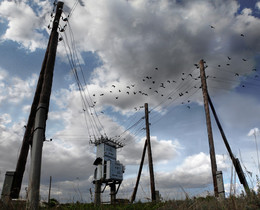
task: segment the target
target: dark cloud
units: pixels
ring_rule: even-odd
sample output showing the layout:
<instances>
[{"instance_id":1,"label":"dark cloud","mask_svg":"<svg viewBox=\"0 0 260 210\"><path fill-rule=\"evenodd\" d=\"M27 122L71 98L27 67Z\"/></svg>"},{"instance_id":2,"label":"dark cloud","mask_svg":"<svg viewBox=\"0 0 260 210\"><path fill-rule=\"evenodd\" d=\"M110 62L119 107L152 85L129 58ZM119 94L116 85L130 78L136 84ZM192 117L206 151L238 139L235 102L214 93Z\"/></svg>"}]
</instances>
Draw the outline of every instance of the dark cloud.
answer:
<instances>
[{"instance_id":1,"label":"dark cloud","mask_svg":"<svg viewBox=\"0 0 260 210\"><path fill-rule=\"evenodd\" d=\"M144 109L140 107L147 101L151 109L159 104L159 109L164 115L168 106L174 103L179 104L188 100L201 103L201 94L196 94L200 85L198 69L194 65L202 58L206 60L210 93L216 97L222 89L230 90L235 88L241 83L243 75L251 75L255 64L255 55L259 50L259 19L252 16L249 10L243 10L240 14L236 14L239 6L236 1L219 0L215 1L145 1L141 0L129 1L91 1L79 1L86 6L76 8L70 18L70 23L74 36L75 45L81 53L90 51L99 57L102 64L91 72L88 89L93 101L96 101L95 108L108 136L115 136L124 132L127 127L114 118L111 113L118 113L126 122L130 119L129 115L136 113L138 117L142 117ZM53 142L44 142L42 173L42 197L47 196L49 176L53 176L53 194L58 198L64 199L69 197L73 201L82 199L81 191L86 199L89 195L87 189L92 188L95 154L94 147L88 145L90 134L85 125L80 95L75 85L71 85L68 89L57 90L52 96L52 102L57 106L49 113L47 136L53 138ZM46 39L42 31L48 24L47 18L42 21L46 11L51 8L47 1L39 2L44 8L44 12L37 14L26 4L22 2L19 7L13 2L3 1L0 5L0 13L3 19L7 20L8 26L2 37L2 41L11 40L32 51L45 46ZM187 157L175 170L170 169L156 173L158 188L168 190L174 189L179 187L196 188L209 185L211 181L209 158L204 152ZM1 138L1 184L3 180L5 170L14 169L16 162L16 152L9 154L13 145L21 145L24 123L9 125L10 119L6 115L1 118L0 134ZM130 132L125 132L124 141L127 145L118 152L118 159L131 168L131 172L126 172L126 179L122 188L123 192L130 194L134 181L132 177L139 163L144 143L144 132L139 132L137 137ZM249 116L254 120L250 127L255 127L259 110L255 108L247 110L243 109L253 104L258 105L257 101L251 97L234 96L221 98L226 104L218 105L220 114L225 120L230 125ZM177 157L183 145L173 138L161 138L152 136L153 156L156 165L163 162L168 162ZM30 77L25 86L21 79L17 78L10 80L13 87L9 89L10 98L0 96L0 101L19 102L31 91L33 84L29 82L36 77ZM59 56L64 56L65 48L60 44L58 48ZM73 8L74 1L64 1L68 8ZM0 71L0 86L4 85L3 78L7 77ZM230 112L225 106L239 105ZM220 169L225 169L226 165L220 161ZM148 186L147 176L143 183ZM17 19L17 11L21 15ZM161 105L166 110L160 110ZM137 129L142 129L143 123ZM238 125L243 126L245 122Z\"/></svg>"}]
</instances>

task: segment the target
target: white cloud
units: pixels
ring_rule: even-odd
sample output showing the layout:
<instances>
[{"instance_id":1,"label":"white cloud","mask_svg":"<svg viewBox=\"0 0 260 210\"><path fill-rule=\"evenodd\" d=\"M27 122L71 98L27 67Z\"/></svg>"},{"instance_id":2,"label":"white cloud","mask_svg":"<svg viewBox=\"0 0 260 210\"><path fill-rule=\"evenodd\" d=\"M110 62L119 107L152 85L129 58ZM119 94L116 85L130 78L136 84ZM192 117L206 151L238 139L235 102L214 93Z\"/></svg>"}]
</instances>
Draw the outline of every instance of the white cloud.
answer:
<instances>
[{"instance_id":1,"label":"white cloud","mask_svg":"<svg viewBox=\"0 0 260 210\"><path fill-rule=\"evenodd\" d=\"M4 113L1 117L0 115L0 126L10 123L12 120L11 116L10 115L5 113L5 115Z\"/></svg>"},{"instance_id":2,"label":"white cloud","mask_svg":"<svg viewBox=\"0 0 260 210\"><path fill-rule=\"evenodd\" d=\"M184 161L171 172L158 172L156 176L160 188L167 188L169 189L173 187L177 187L181 186L185 188L194 188L205 187L212 182L211 166L210 161L210 157L204 153L200 152L201 153L193 155L185 158ZM226 157L224 157L221 155L216 155L216 159L218 168L218 170L225 170L228 166L225 162Z\"/></svg>"},{"instance_id":3,"label":"white cloud","mask_svg":"<svg viewBox=\"0 0 260 210\"><path fill-rule=\"evenodd\" d=\"M25 1L15 2L17 1L3 1L0 5L0 11L1 19L6 19L8 22L8 27L5 33L2 37L3 40L11 40L15 41L19 43L23 46L31 51L35 51L35 49L44 47L46 43L46 39L40 31L44 29L46 24L44 20L46 15L46 9L50 10L49 6L48 1L42 2L39 4L43 7L41 9L42 13L37 15L29 5L27 5Z\"/></svg>"},{"instance_id":4,"label":"white cloud","mask_svg":"<svg viewBox=\"0 0 260 210\"><path fill-rule=\"evenodd\" d=\"M173 159L177 156L181 147L180 143L176 140L158 140L157 136L152 136L151 139L152 152L153 162L156 163L165 162L163 163L168 162ZM131 141L128 140L128 144L118 153L118 158L123 164L128 165L136 165L140 164L140 160L146 138L142 138L142 140L137 142Z\"/></svg>"},{"instance_id":5,"label":"white cloud","mask_svg":"<svg viewBox=\"0 0 260 210\"><path fill-rule=\"evenodd\" d=\"M259 1L257 2L256 2L255 6L259 11L260 9L260 1Z\"/></svg>"},{"instance_id":6,"label":"white cloud","mask_svg":"<svg viewBox=\"0 0 260 210\"><path fill-rule=\"evenodd\" d=\"M1 77L4 79L0 80L0 104L7 103L18 103L22 101L27 98L30 98L34 92L34 90L37 80L37 75L33 74L24 80L19 77L10 77L10 76L6 71L5 71L0 72Z\"/></svg>"},{"instance_id":7,"label":"white cloud","mask_svg":"<svg viewBox=\"0 0 260 210\"><path fill-rule=\"evenodd\" d=\"M12 78L10 82L11 82L10 86L8 88L7 86L7 91L8 99L10 102L17 103L24 99L25 98L32 97L30 96L34 93L33 88L34 88L36 84L37 78L36 74L34 74L30 77L26 79L28 80L25 81L17 77Z\"/></svg>"},{"instance_id":8,"label":"white cloud","mask_svg":"<svg viewBox=\"0 0 260 210\"><path fill-rule=\"evenodd\" d=\"M256 135L259 134L259 129L258 128L255 128L251 129L247 135L248 136L252 136L256 134Z\"/></svg>"}]
</instances>

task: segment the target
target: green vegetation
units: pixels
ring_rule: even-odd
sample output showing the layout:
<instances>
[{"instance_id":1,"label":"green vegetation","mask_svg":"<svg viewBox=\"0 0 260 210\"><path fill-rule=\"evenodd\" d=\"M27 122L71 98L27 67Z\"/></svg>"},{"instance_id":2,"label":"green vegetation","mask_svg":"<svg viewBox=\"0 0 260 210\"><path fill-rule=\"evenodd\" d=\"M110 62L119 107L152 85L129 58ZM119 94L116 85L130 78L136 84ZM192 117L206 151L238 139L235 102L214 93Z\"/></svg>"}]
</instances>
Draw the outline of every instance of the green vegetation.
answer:
<instances>
[{"instance_id":1,"label":"green vegetation","mask_svg":"<svg viewBox=\"0 0 260 210\"><path fill-rule=\"evenodd\" d=\"M249 196L242 194L238 197L233 196L225 199L218 199L213 196L200 197L196 198L181 200L172 200L163 202L153 203L145 203L139 202L132 204L121 204L113 205L103 204L98 207L95 207L94 204L83 204L79 203L67 204L61 204L48 209L55 209L66 210L68 209L83 210L87 209L92 210L158 210L183 210L185 209L202 210L251 210L260 209L260 193L251 192L251 195Z\"/></svg>"},{"instance_id":2,"label":"green vegetation","mask_svg":"<svg viewBox=\"0 0 260 210\"><path fill-rule=\"evenodd\" d=\"M113 205L107 204L103 204L97 207L94 206L94 204L76 202L76 203L59 204L58 200L52 199L48 207L48 203L44 203L45 207L41 207L41 209L58 210L104 210L166 210L183 210L187 209L198 210L251 210L260 209L260 193L251 192L251 196L247 196L243 194L237 197L232 196L228 198L224 199L217 199L212 196L201 197L188 199L182 200L173 200L155 203L145 203L139 202L132 204L119 204ZM20 204L13 204L7 208L0 202L0 209L25 209L25 205Z\"/></svg>"}]
</instances>

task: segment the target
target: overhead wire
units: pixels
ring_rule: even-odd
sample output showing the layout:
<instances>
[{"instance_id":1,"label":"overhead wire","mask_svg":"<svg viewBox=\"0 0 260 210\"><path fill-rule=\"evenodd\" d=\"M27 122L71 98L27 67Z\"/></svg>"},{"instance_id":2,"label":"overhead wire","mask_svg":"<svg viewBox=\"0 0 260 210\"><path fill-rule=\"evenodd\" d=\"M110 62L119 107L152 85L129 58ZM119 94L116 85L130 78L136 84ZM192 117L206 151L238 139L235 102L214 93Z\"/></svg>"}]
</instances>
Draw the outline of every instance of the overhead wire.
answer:
<instances>
[{"instance_id":1,"label":"overhead wire","mask_svg":"<svg viewBox=\"0 0 260 210\"><path fill-rule=\"evenodd\" d=\"M184 96L185 97L181 98L186 100L196 94L199 89L198 87L194 90L194 86L198 86L199 82L194 82L194 80L190 81L192 82L180 82L176 88L169 93L155 106L150 110L150 113L154 116L150 119L157 119L156 115L153 115L153 114L155 110L158 116L159 115L161 110L165 110L169 108L170 106L178 101L182 101L178 95L180 92L184 92L188 91L189 95L184 94ZM142 128L141 129L139 122L140 118L138 121L132 124L129 121L129 126L125 126L126 129L118 136L126 135L127 131L133 130L131 131L135 133L138 131L139 133ZM69 21L68 23L69 29L71 40L72 38L72 53L71 57L75 57L72 59L76 59L78 63L80 63L78 56L76 52L75 43L73 32L70 26ZM101 126L104 131L104 128L101 123L99 119L91 98L81 66L79 65L79 66L86 89L88 92L89 99L94 109L93 109L97 118L96 118L98 122ZM212 81L218 82L222 82L227 84L233 82L238 84L242 81L233 80L229 80L229 82L227 79L223 80L223 78L208 78ZM82 86L78 77L76 68L73 69L77 79L76 79L80 87L79 89L83 90L83 93L86 101L88 101L83 87ZM75 9L78 3L78 1L76 1L69 15L70 16ZM230 71L226 71L232 74L237 73ZM189 76L189 74L186 74L185 81ZM96 128L98 127L94 119L93 123L94 122ZM214 88L218 88L211 85L209 85L209 87ZM118 128L114 130L114 132L120 128L118 125ZM172 97L172 100L169 100L169 97ZM195 71L194 69L191 73L193 76L193 71ZM134 121L135 117L131 119ZM155 95L154 93L150 95ZM88 105L90 107L91 107L89 103ZM149 91L148 89L145 91ZM193 90L190 94L191 90ZM190 78L193 79L195 78ZM156 109L159 108L161 109Z\"/></svg>"},{"instance_id":2,"label":"overhead wire","mask_svg":"<svg viewBox=\"0 0 260 210\"><path fill-rule=\"evenodd\" d=\"M100 121L98 115L96 111L95 106L91 97L90 94L87 83L86 82L86 81L82 67L79 60L78 55L76 48L75 43L74 35L69 22L68 20L68 25L72 40L72 45L74 49L74 52L76 59L78 63L79 68L81 72L82 77L84 82L84 84L88 93L89 99L93 105L92 106L93 109L97 120L99 124L99 125L104 132L104 134L102 135L106 136L106 133L104 127ZM83 92L86 99L86 95L83 87Z\"/></svg>"},{"instance_id":3,"label":"overhead wire","mask_svg":"<svg viewBox=\"0 0 260 210\"><path fill-rule=\"evenodd\" d=\"M65 39L64 44L68 59L74 75L81 97L83 105L83 109L84 113L85 116L86 110L90 110L86 112L89 115L90 123L91 125L94 138L97 135L101 136L102 135L94 117L91 111L91 106L93 109L93 102L91 105L87 98L82 84L77 73L77 67L80 66L79 60L77 56L77 51L76 53L74 41L72 37L73 37L73 33L71 33L71 29L69 29L70 31L70 39L67 35L65 30L64 36L65 34ZM88 131L90 131L87 121L86 116L85 117L85 123L86 121ZM98 117L95 111L97 119ZM100 122L99 120L100 125L102 125ZM91 136L91 133L88 134Z\"/></svg>"}]
</instances>

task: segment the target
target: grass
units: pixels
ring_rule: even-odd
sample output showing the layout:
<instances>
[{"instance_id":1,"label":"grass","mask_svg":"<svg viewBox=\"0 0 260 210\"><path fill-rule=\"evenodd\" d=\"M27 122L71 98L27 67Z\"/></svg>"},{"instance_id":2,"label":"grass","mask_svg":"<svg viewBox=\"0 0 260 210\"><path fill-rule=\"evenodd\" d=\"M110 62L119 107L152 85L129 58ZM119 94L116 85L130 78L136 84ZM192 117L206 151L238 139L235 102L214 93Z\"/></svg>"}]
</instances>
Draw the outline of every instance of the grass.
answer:
<instances>
[{"instance_id":1,"label":"grass","mask_svg":"<svg viewBox=\"0 0 260 210\"><path fill-rule=\"evenodd\" d=\"M78 210L124 210L170 210L183 210L185 209L198 210L251 210L260 209L260 193L251 192L250 197L243 194L237 197L232 196L228 198L224 199L218 199L213 196L200 197L188 198L184 200L171 200L163 202L151 203L152 202L146 203L139 202L132 204L119 204L113 205L105 204L95 207L94 204L76 202L76 203L59 204L55 199L52 199L51 205L43 207L39 209L60 210L71 210L69 209ZM14 204L7 208L0 202L0 209L17 209L22 210L26 208L20 204Z\"/></svg>"}]
</instances>

